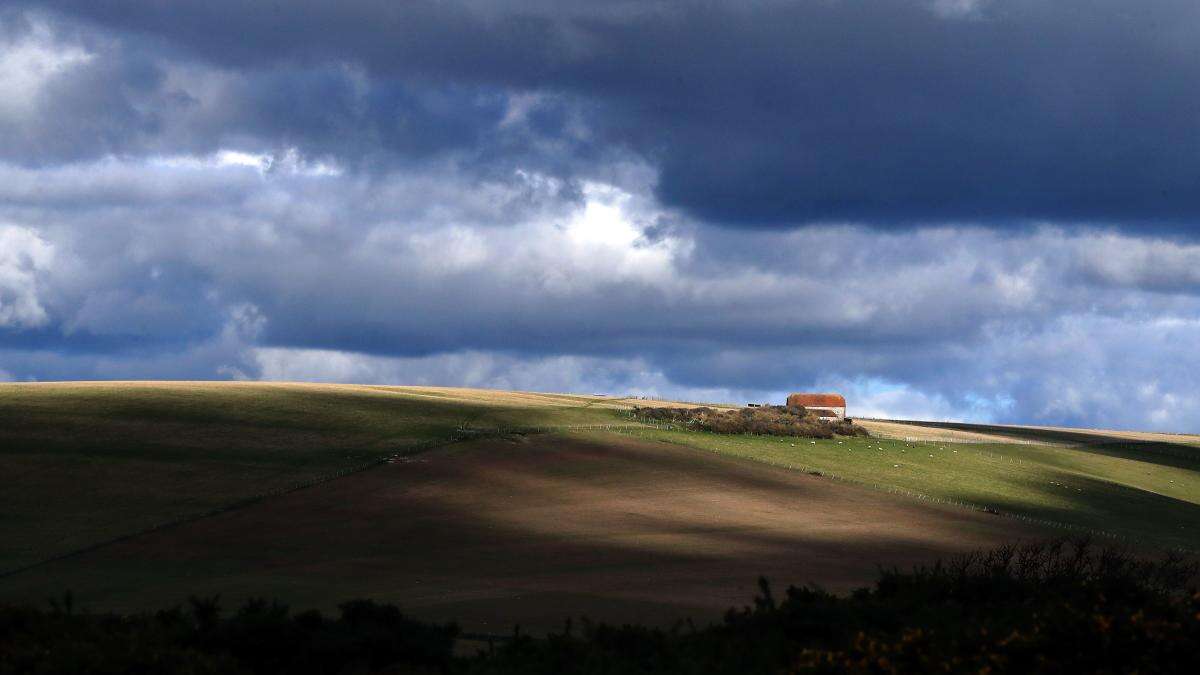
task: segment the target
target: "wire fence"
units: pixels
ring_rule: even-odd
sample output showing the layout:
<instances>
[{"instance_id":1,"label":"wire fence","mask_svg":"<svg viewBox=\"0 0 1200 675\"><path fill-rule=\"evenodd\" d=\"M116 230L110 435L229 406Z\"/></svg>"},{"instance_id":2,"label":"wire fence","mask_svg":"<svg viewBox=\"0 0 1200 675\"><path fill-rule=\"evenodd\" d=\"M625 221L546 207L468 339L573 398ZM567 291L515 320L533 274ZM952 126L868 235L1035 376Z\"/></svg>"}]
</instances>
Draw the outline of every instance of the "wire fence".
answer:
<instances>
[{"instance_id":1,"label":"wire fence","mask_svg":"<svg viewBox=\"0 0 1200 675\"><path fill-rule=\"evenodd\" d=\"M477 427L462 426L456 429L456 433L467 434L490 435L526 434L549 433L564 431L614 431L626 429L653 428L664 429L668 426L637 423L626 423L622 424L598 424L511 426Z\"/></svg>"},{"instance_id":2,"label":"wire fence","mask_svg":"<svg viewBox=\"0 0 1200 675\"><path fill-rule=\"evenodd\" d=\"M451 436L429 440L404 446L394 453L378 456L366 461L268 490L209 509L186 514L127 533L112 537L75 549L0 572L0 580L56 562L80 556L103 548L136 538L244 508L266 500L309 488L376 467L400 457L416 454L428 450L482 437L481 433L462 433L457 429Z\"/></svg>"},{"instance_id":3,"label":"wire fence","mask_svg":"<svg viewBox=\"0 0 1200 675\"><path fill-rule=\"evenodd\" d=\"M971 445L1019 445L1053 447L1074 447L1079 444L1044 442L1016 439L980 439L950 438L942 439L929 437L895 436L880 434L878 438L889 440L901 440L907 442L964 444Z\"/></svg>"},{"instance_id":4,"label":"wire fence","mask_svg":"<svg viewBox=\"0 0 1200 675\"><path fill-rule=\"evenodd\" d=\"M389 454L383 454L366 461L265 491L213 508L186 514L58 554L52 555L27 564L0 571L0 580L56 562L79 556L132 539L244 508L266 500L309 488L429 450L457 443L491 437L518 434L536 434L563 431L614 431L635 426L631 424L582 424L578 425L527 425L498 427L481 427L459 426L448 436L402 446Z\"/></svg>"}]
</instances>

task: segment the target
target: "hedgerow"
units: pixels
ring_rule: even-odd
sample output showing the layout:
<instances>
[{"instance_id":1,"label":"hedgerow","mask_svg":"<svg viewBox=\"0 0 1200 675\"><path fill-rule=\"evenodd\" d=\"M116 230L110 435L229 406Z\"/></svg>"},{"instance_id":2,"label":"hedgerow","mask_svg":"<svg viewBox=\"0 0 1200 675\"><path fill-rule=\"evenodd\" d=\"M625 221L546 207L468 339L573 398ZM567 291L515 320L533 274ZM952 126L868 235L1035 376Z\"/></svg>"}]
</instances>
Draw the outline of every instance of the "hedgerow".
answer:
<instances>
[{"instance_id":1,"label":"hedgerow","mask_svg":"<svg viewBox=\"0 0 1200 675\"><path fill-rule=\"evenodd\" d=\"M725 434L754 434L829 439L836 435L851 436L868 436L866 430L843 419L821 418L802 407L762 406L763 407L733 409L646 407L635 407L631 413L637 419L650 422L666 422L690 429Z\"/></svg>"}]
</instances>

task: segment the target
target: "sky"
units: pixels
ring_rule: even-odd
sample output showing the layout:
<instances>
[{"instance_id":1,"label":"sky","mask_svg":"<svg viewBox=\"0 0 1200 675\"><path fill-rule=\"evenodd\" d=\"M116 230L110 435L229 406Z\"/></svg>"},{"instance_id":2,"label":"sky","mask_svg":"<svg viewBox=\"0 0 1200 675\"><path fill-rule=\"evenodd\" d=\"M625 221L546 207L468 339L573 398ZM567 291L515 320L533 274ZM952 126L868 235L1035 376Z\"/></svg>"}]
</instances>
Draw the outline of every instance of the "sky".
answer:
<instances>
[{"instance_id":1,"label":"sky","mask_svg":"<svg viewBox=\"0 0 1200 675\"><path fill-rule=\"evenodd\" d=\"M711 402L780 402L789 391L842 391L853 415L1198 431L1200 423L1200 5L1193 0L743 0L736 2L458 1L8 0L0 5L0 380L127 379L250 379L444 385L655 396Z\"/></svg>"}]
</instances>

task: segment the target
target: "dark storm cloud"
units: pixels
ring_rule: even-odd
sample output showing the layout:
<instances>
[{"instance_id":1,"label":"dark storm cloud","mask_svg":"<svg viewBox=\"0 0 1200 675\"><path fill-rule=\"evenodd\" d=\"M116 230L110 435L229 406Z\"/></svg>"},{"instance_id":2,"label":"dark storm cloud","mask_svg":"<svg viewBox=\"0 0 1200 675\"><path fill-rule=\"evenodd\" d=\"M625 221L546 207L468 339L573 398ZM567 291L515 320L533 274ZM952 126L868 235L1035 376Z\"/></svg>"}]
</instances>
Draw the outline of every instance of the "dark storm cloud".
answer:
<instances>
[{"instance_id":1,"label":"dark storm cloud","mask_svg":"<svg viewBox=\"0 0 1200 675\"><path fill-rule=\"evenodd\" d=\"M368 172L386 171L401 165L453 158L475 173L510 172L515 166L559 168L597 159L602 153L571 129L581 105L547 94L525 103L520 94L488 83L462 83L454 80L372 76L354 57L286 60L245 69L201 60L173 45L117 30L103 30L40 11L0 12L0 51L14 54L8 64L0 63L0 81L11 104L0 103L0 160L27 166L49 166L113 155L123 157L204 154L231 147L252 152L297 152L309 159L333 159L345 167Z\"/></svg>"},{"instance_id":2,"label":"dark storm cloud","mask_svg":"<svg viewBox=\"0 0 1200 675\"><path fill-rule=\"evenodd\" d=\"M117 51L103 54L48 80L38 93L39 115L33 119L10 121L0 145L3 157L26 165L43 166L109 155L204 154L228 145L253 150L297 149L312 157L335 158L351 166L418 161L440 153L457 151L473 156L495 151L483 132L502 120L506 105L503 95L453 87L412 87L396 81L360 81L344 68L332 67L215 74L203 101L187 91L187 85L168 81L167 70L154 57Z\"/></svg>"},{"instance_id":3,"label":"dark storm cloud","mask_svg":"<svg viewBox=\"0 0 1200 675\"><path fill-rule=\"evenodd\" d=\"M301 149L327 153L338 137L362 154L408 110L417 133L389 149L397 154L476 145L494 128L495 109L455 115L463 107L452 96L441 105L405 98L393 88L456 85L464 92L541 91L563 94L579 104L598 139L640 154L660 170L658 195L666 203L701 218L731 224L786 225L818 221L854 221L886 226L948 221L1000 224L1023 221L1091 222L1192 231L1200 213L1200 15L1200 6L1190 0L1044 2L1039 0L950 3L914 0L663 4L625 3L289 2L284 4L221 2L49 1L42 4L177 55L237 71L321 69L335 62L362 66L384 101L368 98L367 113L352 112L342 84L319 77L300 92L264 75L261 97L232 127L266 113Z\"/></svg>"},{"instance_id":4,"label":"dark storm cloud","mask_svg":"<svg viewBox=\"0 0 1200 675\"><path fill-rule=\"evenodd\" d=\"M1190 2L974 2L963 0L661 3L126 2L11 3L0 19L0 378L245 377L477 385L530 389L659 393L694 400L772 400L793 387L847 390L866 411L1186 429L1200 425L1200 402L1189 374L1200 368L1200 248L1191 237L1200 208L1200 110L1197 6Z\"/></svg>"}]
</instances>

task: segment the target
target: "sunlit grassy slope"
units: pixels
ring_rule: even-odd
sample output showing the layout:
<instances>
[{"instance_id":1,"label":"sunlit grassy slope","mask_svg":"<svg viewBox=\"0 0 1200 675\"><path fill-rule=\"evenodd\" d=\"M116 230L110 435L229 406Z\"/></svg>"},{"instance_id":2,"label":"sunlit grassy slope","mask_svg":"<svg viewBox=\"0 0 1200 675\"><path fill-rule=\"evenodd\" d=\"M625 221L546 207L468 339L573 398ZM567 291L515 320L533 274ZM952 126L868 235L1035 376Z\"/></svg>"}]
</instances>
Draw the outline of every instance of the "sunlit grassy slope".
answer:
<instances>
[{"instance_id":1,"label":"sunlit grassy slope","mask_svg":"<svg viewBox=\"0 0 1200 675\"><path fill-rule=\"evenodd\" d=\"M635 430L636 435L804 470L816 471L886 489L900 490L945 500L993 507L1002 512L1107 532L1159 545L1200 549L1200 449L1186 445L1166 447L1162 444L1120 443L1072 447L995 443L910 442L872 438L840 438L833 440L788 439L762 436L725 436L695 431Z\"/></svg>"},{"instance_id":2,"label":"sunlit grassy slope","mask_svg":"<svg viewBox=\"0 0 1200 675\"><path fill-rule=\"evenodd\" d=\"M101 541L275 491L453 436L460 425L475 426L608 423L615 413L602 398L477 390L292 384L162 383L0 384L0 572Z\"/></svg>"}]
</instances>

